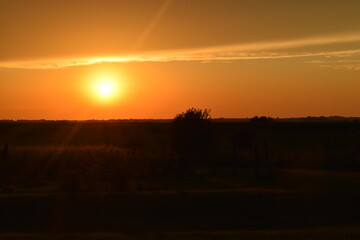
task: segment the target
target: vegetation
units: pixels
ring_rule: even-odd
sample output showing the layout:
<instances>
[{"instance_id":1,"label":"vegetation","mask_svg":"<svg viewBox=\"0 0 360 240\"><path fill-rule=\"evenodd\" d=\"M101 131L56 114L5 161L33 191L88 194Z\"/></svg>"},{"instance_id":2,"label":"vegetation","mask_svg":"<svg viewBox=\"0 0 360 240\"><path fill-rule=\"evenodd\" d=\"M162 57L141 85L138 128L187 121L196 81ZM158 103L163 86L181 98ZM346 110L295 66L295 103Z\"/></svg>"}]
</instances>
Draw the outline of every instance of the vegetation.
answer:
<instances>
[{"instance_id":1,"label":"vegetation","mask_svg":"<svg viewBox=\"0 0 360 240\"><path fill-rule=\"evenodd\" d=\"M173 123L174 127L173 134L173 146L175 151L180 159L179 165L181 174L185 174L189 172L191 168L194 164L198 164L205 161L211 157L212 146L213 140L213 132L210 115L210 110L204 110L192 108L184 112L179 114L174 118Z\"/></svg>"},{"instance_id":2,"label":"vegetation","mask_svg":"<svg viewBox=\"0 0 360 240\"><path fill-rule=\"evenodd\" d=\"M210 111L192 108L178 115L171 121L86 121L82 122L54 121L5 121L0 123L0 140L3 144L0 164L0 237L6 239L37 238L46 239L50 236L72 238L81 231L86 237L92 232L97 232L100 239L125 238L157 238L177 239L181 238L198 239L204 238L221 239L232 236L251 239L263 238L264 228L269 233L279 231L286 236L293 236L294 229L308 229L299 235L315 239L322 234L311 229L333 229L339 237L343 228L351 225L350 239L357 239L359 232L352 230L359 226L360 148L360 123L353 121L283 121L274 119L266 122L216 120L210 118Z\"/></svg>"}]
</instances>

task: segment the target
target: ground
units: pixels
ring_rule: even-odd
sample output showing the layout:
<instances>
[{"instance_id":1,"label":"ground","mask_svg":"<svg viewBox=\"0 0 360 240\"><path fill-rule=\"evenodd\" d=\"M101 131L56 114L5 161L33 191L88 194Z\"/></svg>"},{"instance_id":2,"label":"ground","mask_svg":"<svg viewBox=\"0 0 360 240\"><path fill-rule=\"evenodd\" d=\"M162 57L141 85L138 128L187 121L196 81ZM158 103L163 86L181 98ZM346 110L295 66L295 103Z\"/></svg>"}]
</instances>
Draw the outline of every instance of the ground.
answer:
<instances>
[{"instance_id":1,"label":"ground","mask_svg":"<svg viewBox=\"0 0 360 240\"><path fill-rule=\"evenodd\" d=\"M271 173L263 168L256 177L251 169L242 169L237 177L226 174L196 176L170 182L159 179L155 189L151 190L147 189L145 181L143 190L120 192L83 192L73 193L40 189L18 189L12 193L1 193L0 198L0 208L1 216L0 235L1 239L360 239L360 172L343 171L292 169L274 169Z\"/></svg>"}]
</instances>

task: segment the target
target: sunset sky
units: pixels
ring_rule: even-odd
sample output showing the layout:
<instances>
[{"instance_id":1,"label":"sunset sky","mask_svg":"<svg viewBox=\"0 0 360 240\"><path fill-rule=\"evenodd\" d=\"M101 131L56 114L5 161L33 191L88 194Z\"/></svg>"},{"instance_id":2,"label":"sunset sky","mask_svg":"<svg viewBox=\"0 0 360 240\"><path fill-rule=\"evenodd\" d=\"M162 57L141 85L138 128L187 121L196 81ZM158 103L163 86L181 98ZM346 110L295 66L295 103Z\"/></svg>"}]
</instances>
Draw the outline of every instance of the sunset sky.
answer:
<instances>
[{"instance_id":1,"label":"sunset sky","mask_svg":"<svg viewBox=\"0 0 360 240\"><path fill-rule=\"evenodd\" d=\"M259 115L279 117L334 116L360 116L360 1L303 0L299 1L281 0L99 0L42 0L0 0L0 119L77 119L170 118L191 107L212 109L212 117L241 118Z\"/></svg>"}]
</instances>

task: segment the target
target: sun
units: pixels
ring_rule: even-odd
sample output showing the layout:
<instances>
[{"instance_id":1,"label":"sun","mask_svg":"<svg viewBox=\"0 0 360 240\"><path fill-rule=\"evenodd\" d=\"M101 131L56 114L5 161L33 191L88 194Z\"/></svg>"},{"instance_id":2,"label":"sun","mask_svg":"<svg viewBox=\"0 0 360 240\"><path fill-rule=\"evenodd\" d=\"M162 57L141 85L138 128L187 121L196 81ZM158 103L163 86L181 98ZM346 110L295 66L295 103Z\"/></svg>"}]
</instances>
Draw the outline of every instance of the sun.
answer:
<instances>
[{"instance_id":1,"label":"sun","mask_svg":"<svg viewBox=\"0 0 360 240\"><path fill-rule=\"evenodd\" d=\"M105 77L99 77L93 81L91 93L95 102L100 103L107 103L105 104L115 103L119 98L121 94L121 90L119 82L117 78Z\"/></svg>"},{"instance_id":2,"label":"sun","mask_svg":"<svg viewBox=\"0 0 360 240\"><path fill-rule=\"evenodd\" d=\"M122 104L126 101L128 94L128 85L127 77L119 72L111 69L103 68L98 69L94 69L86 74L83 78L81 88L84 93L84 101L88 101L88 103L94 106L104 108L118 106Z\"/></svg>"},{"instance_id":3,"label":"sun","mask_svg":"<svg viewBox=\"0 0 360 240\"><path fill-rule=\"evenodd\" d=\"M107 82L103 82L105 83L100 83L98 87L98 91L99 95L103 96L104 97L110 97L113 93L113 91L114 89L112 84Z\"/></svg>"}]
</instances>

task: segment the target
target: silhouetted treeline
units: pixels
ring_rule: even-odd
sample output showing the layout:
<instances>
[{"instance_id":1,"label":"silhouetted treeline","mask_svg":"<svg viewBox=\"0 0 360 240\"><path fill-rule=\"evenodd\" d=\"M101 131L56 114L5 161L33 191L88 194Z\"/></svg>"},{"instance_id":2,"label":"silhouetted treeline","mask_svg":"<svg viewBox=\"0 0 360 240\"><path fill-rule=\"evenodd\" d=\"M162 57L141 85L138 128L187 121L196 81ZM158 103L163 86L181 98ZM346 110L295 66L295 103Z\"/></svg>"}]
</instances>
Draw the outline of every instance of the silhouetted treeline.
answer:
<instances>
[{"instance_id":1,"label":"silhouetted treeline","mask_svg":"<svg viewBox=\"0 0 360 240\"><path fill-rule=\"evenodd\" d=\"M190 109L176 116L173 121L126 122L112 121L92 121L80 122L72 121L0 122L0 141L2 150L1 161L1 184L28 182L40 182L55 181L59 188L72 189L130 189L139 187L144 178L170 178L201 174L221 174L226 172L237 175L241 169L253 169L255 174L260 169L287 168L347 169L360 170L360 122L284 122L265 117L261 117L249 122L212 121L208 110Z\"/></svg>"},{"instance_id":2,"label":"silhouetted treeline","mask_svg":"<svg viewBox=\"0 0 360 240\"><path fill-rule=\"evenodd\" d=\"M251 117L250 122L270 122L274 120L274 119L270 117L262 116L260 117L256 116L252 118Z\"/></svg>"}]
</instances>

